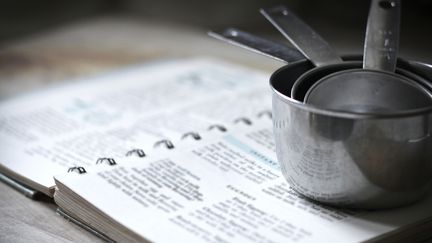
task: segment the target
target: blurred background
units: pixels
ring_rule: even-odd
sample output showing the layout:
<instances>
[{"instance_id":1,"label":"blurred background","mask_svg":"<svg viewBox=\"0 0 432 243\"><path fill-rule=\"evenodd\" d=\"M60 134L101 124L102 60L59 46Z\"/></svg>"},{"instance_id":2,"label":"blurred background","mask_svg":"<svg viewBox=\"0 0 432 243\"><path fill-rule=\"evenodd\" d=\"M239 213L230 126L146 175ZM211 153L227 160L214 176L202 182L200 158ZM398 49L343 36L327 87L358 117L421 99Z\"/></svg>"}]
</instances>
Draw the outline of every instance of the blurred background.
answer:
<instances>
[{"instance_id":1,"label":"blurred background","mask_svg":"<svg viewBox=\"0 0 432 243\"><path fill-rule=\"evenodd\" d=\"M206 36L207 29L217 30L232 26L282 42L287 43L279 33L259 14L257 9L283 3L315 29L340 53L358 53L362 52L369 1L351 0L342 1L296 0L276 1L244 0L230 1L224 0L214 1L192 0L179 1L163 0L154 1L146 0L41 0L35 1L13 0L1 0L0 11L0 99L11 93L31 87L41 82L47 82L81 74L97 72L121 65L162 57L207 55L226 58L236 61L249 60L253 66L263 66L270 70L278 65L265 58L213 40ZM425 62L432 63L432 1L426 0L402 1L401 35L399 56Z\"/></svg>"}]
</instances>

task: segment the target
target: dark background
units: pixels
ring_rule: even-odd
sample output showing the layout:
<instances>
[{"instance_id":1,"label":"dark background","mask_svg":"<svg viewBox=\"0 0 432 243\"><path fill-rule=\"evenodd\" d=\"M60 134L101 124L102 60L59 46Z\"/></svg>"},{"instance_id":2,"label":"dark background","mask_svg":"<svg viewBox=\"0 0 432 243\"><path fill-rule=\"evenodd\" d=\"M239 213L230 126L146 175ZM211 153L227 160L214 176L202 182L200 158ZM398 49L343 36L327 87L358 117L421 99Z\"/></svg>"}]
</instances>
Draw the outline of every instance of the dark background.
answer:
<instances>
[{"instance_id":1,"label":"dark background","mask_svg":"<svg viewBox=\"0 0 432 243\"><path fill-rule=\"evenodd\" d=\"M75 22L107 15L126 16L136 18L144 22L152 21L172 23L200 28L204 31L210 29L219 29L230 26L239 27L247 31L263 35L281 41L285 41L258 12L259 7L266 7L278 4L285 4L315 29L341 53L361 52L364 38L364 32L369 5L369 1L359 0L351 0L343 1L329 0L325 1L315 0L262 1L254 0L229 1L225 0L214 1L192 0L180 1L160 0L156 1L142 0L106 0L76 0L72 1L52 0L43 0L31 1L16 0L14 1L0 1L0 45L5 46L18 40ZM424 0L402 1L402 13L400 47L400 56L413 59L432 63L432 1Z\"/></svg>"}]
</instances>

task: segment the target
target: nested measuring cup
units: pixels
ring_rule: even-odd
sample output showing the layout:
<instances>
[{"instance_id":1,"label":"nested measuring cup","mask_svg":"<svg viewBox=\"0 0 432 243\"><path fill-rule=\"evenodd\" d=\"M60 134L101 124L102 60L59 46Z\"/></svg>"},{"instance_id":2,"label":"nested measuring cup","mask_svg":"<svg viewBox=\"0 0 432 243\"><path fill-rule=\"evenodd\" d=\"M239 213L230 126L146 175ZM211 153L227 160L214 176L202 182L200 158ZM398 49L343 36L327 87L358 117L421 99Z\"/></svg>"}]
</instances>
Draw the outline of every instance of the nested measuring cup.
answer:
<instances>
[{"instance_id":1,"label":"nested measuring cup","mask_svg":"<svg viewBox=\"0 0 432 243\"><path fill-rule=\"evenodd\" d=\"M391 1L390 8L384 8L382 3L388 1L377 1L373 0L368 23L368 34L366 40L364 69L354 69L352 64L344 62L318 34L286 8L282 6L261 10L262 14L310 60L317 67L301 75L291 90L291 96L295 96L300 85L306 92L303 102L319 107L327 109L366 113L389 112L414 109L432 105L432 93L425 87L416 81L394 73L396 62L396 55L398 43L398 37L400 4L397 0ZM369 32L384 33L375 35Z\"/></svg>"}]
</instances>

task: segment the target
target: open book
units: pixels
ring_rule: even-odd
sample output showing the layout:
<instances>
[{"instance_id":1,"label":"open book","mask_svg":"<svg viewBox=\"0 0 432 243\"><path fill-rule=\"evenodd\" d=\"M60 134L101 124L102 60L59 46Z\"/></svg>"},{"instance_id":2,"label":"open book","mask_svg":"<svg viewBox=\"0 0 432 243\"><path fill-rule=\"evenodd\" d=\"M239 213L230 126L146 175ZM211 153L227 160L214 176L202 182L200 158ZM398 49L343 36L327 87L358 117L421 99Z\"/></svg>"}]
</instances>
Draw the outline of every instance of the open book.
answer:
<instances>
[{"instance_id":1,"label":"open book","mask_svg":"<svg viewBox=\"0 0 432 243\"><path fill-rule=\"evenodd\" d=\"M214 60L196 59L177 61L164 61L132 67L127 69L79 81L74 84L44 90L0 103L0 172L17 181L49 196L54 195L54 175L65 173L69 170L88 170L92 167L116 163L111 157L120 158L128 156L144 157L154 150L168 150L203 138L201 132L216 133L225 131L227 126L236 123L248 123L248 119L260 116L264 118L270 114L271 104L270 95L267 83L268 74Z\"/></svg>"},{"instance_id":2,"label":"open book","mask_svg":"<svg viewBox=\"0 0 432 243\"><path fill-rule=\"evenodd\" d=\"M280 171L275 154L270 110L271 104L267 81L269 75L227 63L200 59L196 60L165 62L142 66L89 79L64 87L57 87L0 103L0 171L13 179L52 196L64 215L106 239L121 242L145 241L166 242L351 242L374 240L416 240L430 237L432 225L432 197L412 205L397 209L377 211L356 211L329 207L312 202L300 196L290 188Z\"/></svg>"},{"instance_id":3,"label":"open book","mask_svg":"<svg viewBox=\"0 0 432 243\"><path fill-rule=\"evenodd\" d=\"M64 174L55 177L58 188L53 199L66 214L97 231L100 235L118 242L141 242L147 240L153 242L357 242L375 240L411 242L431 234L432 220L432 196L414 205L397 209L376 211L357 211L328 207L307 200L291 189L281 174L275 155L275 150L272 136L271 123L263 121L252 126L236 129L222 136L169 153L158 153L143 159L131 158L123 160L120 165L107 169L102 169L84 174Z\"/></svg>"}]
</instances>

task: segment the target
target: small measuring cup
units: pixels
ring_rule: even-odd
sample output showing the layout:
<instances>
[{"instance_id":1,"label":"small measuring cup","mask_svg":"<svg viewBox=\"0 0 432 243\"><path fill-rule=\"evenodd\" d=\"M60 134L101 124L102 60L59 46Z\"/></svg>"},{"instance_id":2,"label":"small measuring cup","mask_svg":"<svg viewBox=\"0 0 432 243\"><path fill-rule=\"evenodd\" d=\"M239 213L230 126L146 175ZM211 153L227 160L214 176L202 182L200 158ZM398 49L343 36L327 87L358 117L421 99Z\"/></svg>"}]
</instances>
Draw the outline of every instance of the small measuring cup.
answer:
<instances>
[{"instance_id":1,"label":"small measuring cup","mask_svg":"<svg viewBox=\"0 0 432 243\"><path fill-rule=\"evenodd\" d=\"M368 20L364 53L363 69L353 69L340 71L324 77L310 87L304 98L306 103L328 109L339 110L345 110L357 112L388 112L413 109L417 108L426 107L432 104L431 94L422 86L417 83L402 76L394 73L396 65L399 34L400 10L400 0L372 0Z\"/></svg>"},{"instance_id":2,"label":"small measuring cup","mask_svg":"<svg viewBox=\"0 0 432 243\"><path fill-rule=\"evenodd\" d=\"M261 13L311 61L316 67L305 73L297 80L291 91L291 97L295 97L299 87L304 87L304 83L316 83L308 88L313 90L303 99L306 103L328 109L343 110L354 112L388 112L413 109L430 106L432 102L431 93L419 83L402 76L374 70L372 71L360 69L355 70L355 64L344 62L319 35L306 24L293 14L283 5L269 9L262 9ZM384 16L383 18L399 18L398 11L400 7L398 3L393 8L385 9L393 13ZM398 30L398 21L387 20L382 25ZM396 64L396 54L386 61L393 64L393 71ZM383 51L394 51L398 41L389 48ZM342 76L336 75L340 71ZM388 31L383 27L379 27L383 30ZM383 14L379 12L375 15ZM322 78L317 83L318 78ZM324 80L331 82L322 82Z\"/></svg>"}]
</instances>

